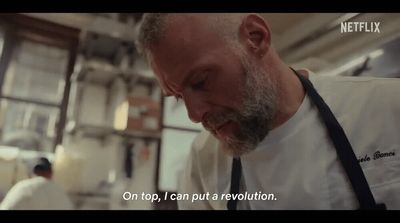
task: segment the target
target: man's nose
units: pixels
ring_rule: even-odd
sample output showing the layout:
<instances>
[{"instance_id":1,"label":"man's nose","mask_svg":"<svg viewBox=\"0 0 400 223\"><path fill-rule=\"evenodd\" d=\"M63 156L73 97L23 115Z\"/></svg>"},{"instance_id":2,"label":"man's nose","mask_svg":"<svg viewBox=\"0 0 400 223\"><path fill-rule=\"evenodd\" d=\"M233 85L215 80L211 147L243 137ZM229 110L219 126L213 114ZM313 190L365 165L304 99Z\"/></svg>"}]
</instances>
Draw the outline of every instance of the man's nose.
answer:
<instances>
[{"instance_id":1,"label":"man's nose","mask_svg":"<svg viewBox=\"0 0 400 223\"><path fill-rule=\"evenodd\" d=\"M188 116L191 120L193 122L197 123L201 122L204 116L208 111L209 107L207 103L202 99L197 97L193 97L185 96L183 99L187 110Z\"/></svg>"}]
</instances>

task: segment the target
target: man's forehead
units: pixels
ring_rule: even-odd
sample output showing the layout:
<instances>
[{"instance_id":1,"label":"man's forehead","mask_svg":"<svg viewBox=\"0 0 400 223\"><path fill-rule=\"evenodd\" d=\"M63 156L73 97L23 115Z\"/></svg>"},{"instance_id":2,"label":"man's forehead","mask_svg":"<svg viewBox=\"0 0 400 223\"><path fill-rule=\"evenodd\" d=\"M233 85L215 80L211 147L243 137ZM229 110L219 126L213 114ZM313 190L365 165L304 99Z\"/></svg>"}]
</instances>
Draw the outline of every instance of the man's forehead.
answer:
<instances>
[{"instance_id":1,"label":"man's forehead","mask_svg":"<svg viewBox=\"0 0 400 223\"><path fill-rule=\"evenodd\" d=\"M166 24L166 28L162 39L159 40L157 44L150 48L148 56L160 85L164 93L169 94L174 92L172 88L179 88L179 84L183 82L185 76L192 68L196 63L201 55L207 54L207 49L215 44L220 45L220 43L215 41L216 36L209 32L209 26L204 25L202 21L205 17L202 18L201 15L187 14L184 16L178 16L175 18L171 18L170 22Z\"/></svg>"},{"instance_id":2,"label":"man's forehead","mask_svg":"<svg viewBox=\"0 0 400 223\"><path fill-rule=\"evenodd\" d=\"M198 52L194 49L188 45L187 46L180 44L167 46L162 44L158 47L152 49L151 58L149 61L151 61L151 66L164 92L170 92L173 90L169 87L179 88L179 86L183 81L186 75L190 69L195 63L196 59L198 56Z\"/></svg>"}]
</instances>

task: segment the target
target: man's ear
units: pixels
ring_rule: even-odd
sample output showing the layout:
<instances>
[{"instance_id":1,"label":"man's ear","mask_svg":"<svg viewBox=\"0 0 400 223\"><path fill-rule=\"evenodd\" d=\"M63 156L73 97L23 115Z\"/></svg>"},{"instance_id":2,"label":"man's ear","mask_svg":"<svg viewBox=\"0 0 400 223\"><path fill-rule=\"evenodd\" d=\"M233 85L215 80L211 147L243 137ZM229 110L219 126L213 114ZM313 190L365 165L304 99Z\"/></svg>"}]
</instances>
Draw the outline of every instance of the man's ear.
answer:
<instances>
[{"instance_id":1,"label":"man's ear","mask_svg":"<svg viewBox=\"0 0 400 223\"><path fill-rule=\"evenodd\" d=\"M252 54L253 52L255 56L260 57L264 56L269 49L271 44L271 35L270 30L267 24L263 18L256 14L249 14L244 18L240 27L240 37L241 41Z\"/></svg>"}]
</instances>

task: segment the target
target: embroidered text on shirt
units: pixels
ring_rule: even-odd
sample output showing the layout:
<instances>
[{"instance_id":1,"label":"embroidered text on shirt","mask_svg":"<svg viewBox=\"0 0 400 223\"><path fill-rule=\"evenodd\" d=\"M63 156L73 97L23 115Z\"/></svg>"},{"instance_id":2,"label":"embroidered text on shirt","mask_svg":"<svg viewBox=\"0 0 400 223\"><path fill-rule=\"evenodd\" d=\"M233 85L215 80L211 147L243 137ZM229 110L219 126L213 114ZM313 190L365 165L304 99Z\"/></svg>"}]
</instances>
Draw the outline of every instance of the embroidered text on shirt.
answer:
<instances>
[{"instance_id":1,"label":"embroidered text on shirt","mask_svg":"<svg viewBox=\"0 0 400 223\"><path fill-rule=\"evenodd\" d=\"M374 158L373 158L374 160L382 158L391 156L395 156L395 152L382 153L379 151L378 151L374 153Z\"/></svg>"},{"instance_id":2,"label":"embroidered text on shirt","mask_svg":"<svg viewBox=\"0 0 400 223\"><path fill-rule=\"evenodd\" d=\"M373 155L373 160L375 160L387 157L394 156L396 155L394 151L392 152L384 152L376 151ZM359 163L364 162L370 161L371 159L368 155L367 153L364 157L359 157L358 160Z\"/></svg>"}]
</instances>

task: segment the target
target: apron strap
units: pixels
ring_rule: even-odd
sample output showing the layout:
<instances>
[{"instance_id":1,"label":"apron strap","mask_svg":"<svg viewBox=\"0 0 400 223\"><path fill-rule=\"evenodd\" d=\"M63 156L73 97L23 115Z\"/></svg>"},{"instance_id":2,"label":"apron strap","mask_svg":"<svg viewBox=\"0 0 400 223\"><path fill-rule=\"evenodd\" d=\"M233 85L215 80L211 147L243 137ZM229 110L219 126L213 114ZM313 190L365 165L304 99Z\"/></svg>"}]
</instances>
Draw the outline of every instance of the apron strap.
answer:
<instances>
[{"instance_id":1,"label":"apron strap","mask_svg":"<svg viewBox=\"0 0 400 223\"><path fill-rule=\"evenodd\" d=\"M380 209L383 205L377 206L364 174L350 143L343 129L328 106L317 92L310 81L292 69L298 77L307 93L313 102L318 108L320 116L325 124L329 135L335 147L339 159L349 179L355 193L361 209Z\"/></svg>"},{"instance_id":2,"label":"apron strap","mask_svg":"<svg viewBox=\"0 0 400 223\"><path fill-rule=\"evenodd\" d=\"M300 80L306 92L316 106L325 125L336 150L338 157L349 179L355 193L361 209L369 209L382 210L386 209L385 204L376 204L373 196L363 172L354 153L351 145L347 138L343 129L336 119L329 107L315 89L310 81L306 78L298 74L295 70L291 68ZM241 163L240 158L234 158L232 164L231 185L230 194L239 194L239 189L241 173ZM237 200L229 200L227 206L228 210L236 210Z\"/></svg>"},{"instance_id":3,"label":"apron strap","mask_svg":"<svg viewBox=\"0 0 400 223\"><path fill-rule=\"evenodd\" d=\"M241 162L240 158L233 158L232 165L231 177L231 181L230 194L238 194L239 192L240 183L242 166L241 167ZM228 211L229 210L236 210L237 208L237 204L238 200L234 199L230 199L227 204Z\"/></svg>"}]
</instances>

